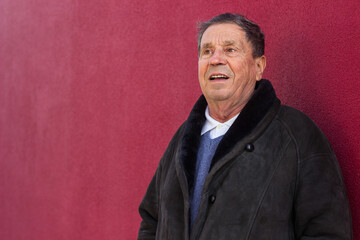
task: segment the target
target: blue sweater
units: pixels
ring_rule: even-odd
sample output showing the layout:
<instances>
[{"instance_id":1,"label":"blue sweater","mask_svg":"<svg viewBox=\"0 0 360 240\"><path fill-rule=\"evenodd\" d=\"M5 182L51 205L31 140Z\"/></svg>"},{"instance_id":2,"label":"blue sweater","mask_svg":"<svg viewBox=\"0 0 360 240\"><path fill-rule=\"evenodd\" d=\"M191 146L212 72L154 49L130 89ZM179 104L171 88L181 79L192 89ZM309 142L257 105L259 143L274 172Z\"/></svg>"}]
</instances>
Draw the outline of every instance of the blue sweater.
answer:
<instances>
[{"instance_id":1,"label":"blue sweater","mask_svg":"<svg viewBox=\"0 0 360 240\"><path fill-rule=\"evenodd\" d=\"M201 138L197 156L196 168L194 188L193 193L190 200L190 227L192 228L193 224L198 212L199 206L201 199L201 194L204 183L207 175L209 171L212 160L218 145L220 142L223 136L220 136L214 139L210 139L210 131L207 131Z\"/></svg>"}]
</instances>

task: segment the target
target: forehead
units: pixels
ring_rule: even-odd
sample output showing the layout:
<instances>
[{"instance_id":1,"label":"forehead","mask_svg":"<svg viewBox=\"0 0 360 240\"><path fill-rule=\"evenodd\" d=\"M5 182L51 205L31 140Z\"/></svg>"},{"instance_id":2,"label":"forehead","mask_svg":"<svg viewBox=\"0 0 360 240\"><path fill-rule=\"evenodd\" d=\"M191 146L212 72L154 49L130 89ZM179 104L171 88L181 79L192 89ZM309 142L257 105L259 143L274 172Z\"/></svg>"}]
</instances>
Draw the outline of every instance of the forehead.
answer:
<instances>
[{"instance_id":1,"label":"forehead","mask_svg":"<svg viewBox=\"0 0 360 240\"><path fill-rule=\"evenodd\" d=\"M201 42L201 46L211 44L222 44L226 42L230 42L239 43L243 44L248 42L246 38L246 34L245 33L242 29L241 27L234 23L219 23L221 24L216 24L212 25L206 29L202 37Z\"/></svg>"}]
</instances>

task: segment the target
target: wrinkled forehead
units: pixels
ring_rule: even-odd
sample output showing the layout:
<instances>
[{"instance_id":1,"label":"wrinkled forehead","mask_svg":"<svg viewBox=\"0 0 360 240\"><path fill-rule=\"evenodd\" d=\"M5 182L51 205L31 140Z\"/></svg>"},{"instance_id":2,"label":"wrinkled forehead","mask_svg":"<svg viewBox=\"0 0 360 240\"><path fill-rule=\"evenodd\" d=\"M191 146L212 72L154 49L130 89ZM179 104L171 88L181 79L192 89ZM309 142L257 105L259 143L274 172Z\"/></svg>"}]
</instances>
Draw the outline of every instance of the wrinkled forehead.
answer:
<instances>
[{"instance_id":1,"label":"wrinkled forehead","mask_svg":"<svg viewBox=\"0 0 360 240\"><path fill-rule=\"evenodd\" d=\"M248 40L246 38L246 33L243 31L241 27L234 23L218 23L220 24L216 24L212 25L206 29L201 39L200 46L201 48L206 47L210 45L228 45L232 44L241 43Z\"/></svg>"}]
</instances>

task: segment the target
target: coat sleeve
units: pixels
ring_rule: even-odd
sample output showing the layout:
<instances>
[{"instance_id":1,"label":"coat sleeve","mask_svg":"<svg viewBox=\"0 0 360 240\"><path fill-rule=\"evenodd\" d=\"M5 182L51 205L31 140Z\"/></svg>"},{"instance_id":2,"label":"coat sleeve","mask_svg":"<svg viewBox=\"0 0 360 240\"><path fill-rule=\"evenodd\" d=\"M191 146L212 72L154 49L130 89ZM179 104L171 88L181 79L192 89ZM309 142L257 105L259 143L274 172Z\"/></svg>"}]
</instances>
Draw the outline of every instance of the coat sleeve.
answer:
<instances>
[{"instance_id":1,"label":"coat sleeve","mask_svg":"<svg viewBox=\"0 0 360 240\"><path fill-rule=\"evenodd\" d=\"M139 207L139 212L142 220L138 234L138 240L152 240L156 238L156 234L158 226L160 201L160 187L162 175L166 175L167 169L174 155L176 146L178 146L180 141L182 132L185 124L183 124L177 131L174 135L170 142L161 159L157 169L149 185L145 195Z\"/></svg>"},{"instance_id":2,"label":"coat sleeve","mask_svg":"<svg viewBox=\"0 0 360 240\"><path fill-rule=\"evenodd\" d=\"M159 179L160 165L159 166L149 185L145 195L139 207L139 212L142 220L138 234L138 240L151 240L155 239L157 229L158 217L158 206L159 208L158 199L158 193L157 180Z\"/></svg>"},{"instance_id":3,"label":"coat sleeve","mask_svg":"<svg viewBox=\"0 0 360 240\"><path fill-rule=\"evenodd\" d=\"M348 240L353 239L352 234L352 225L349 205L341 171L333 152L320 154L313 154L309 157L299 162L298 183L296 197L294 206L295 216L295 227L296 239L307 240Z\"/></svg>"}]
</instances>

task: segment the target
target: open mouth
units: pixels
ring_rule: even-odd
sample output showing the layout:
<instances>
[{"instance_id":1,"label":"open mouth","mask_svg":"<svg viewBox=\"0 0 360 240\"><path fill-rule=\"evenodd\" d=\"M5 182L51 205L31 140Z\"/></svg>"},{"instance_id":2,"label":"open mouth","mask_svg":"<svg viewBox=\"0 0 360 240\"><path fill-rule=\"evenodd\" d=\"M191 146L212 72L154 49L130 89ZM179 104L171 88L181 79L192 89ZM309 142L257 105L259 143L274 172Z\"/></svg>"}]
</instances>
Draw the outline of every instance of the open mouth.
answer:
<instances>
[{"instance_id":1,"label":"open mouth","mask_svg":"<svg viewBox=\"0 0 360 240\"><path fill-rule=\"evenodd\" d=\"M215 75L211 75L209 79L212 80L224 80L229 79L229 77L223 74L213 74Z\"/></svg>"}]
</instances>

